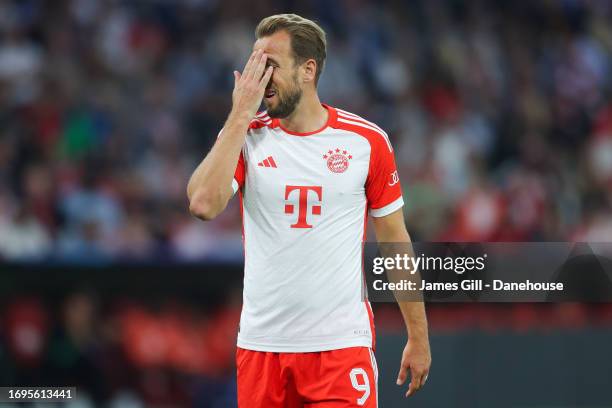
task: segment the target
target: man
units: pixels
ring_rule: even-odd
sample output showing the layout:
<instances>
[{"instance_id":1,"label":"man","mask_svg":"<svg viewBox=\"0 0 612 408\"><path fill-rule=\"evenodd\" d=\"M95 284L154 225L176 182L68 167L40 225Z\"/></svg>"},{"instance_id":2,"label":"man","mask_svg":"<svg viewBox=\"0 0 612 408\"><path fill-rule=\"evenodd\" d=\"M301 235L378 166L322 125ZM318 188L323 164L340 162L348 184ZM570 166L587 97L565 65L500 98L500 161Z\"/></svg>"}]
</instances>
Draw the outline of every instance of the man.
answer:
<instances>
[{"instance_id":1,"label":"man","mask_svg":"<svg viewBox=\"0 0 612 408\"><path fill-rule=\"evenodd\" d=\"M326 41L324 31L313 22L293 14L282 14L264 18L256 28L257 41L242 73L234 72L233 107L213 148L194 172L188 186L191 213L204 220L211 220L224 209L232 196L238 191L241 201L245 255L244 302L239 331L237 357L238 403L240 407L377 407L377 367L372 350L375 346L373 318L369 302L363 296L362 250L368 211L372 218L378 242L410 242L401 210L403 202L391 145L385 132L376 125L356 115L320 103L317 93L317 84L326 56ZM399 302L410 335L402 356L397 384L403 384L410 369L411 379L407 395L413 394L425 383L431 361L424 305L418 302ZM257 114L262 98L267 110Z\"/></svg>"}]
</instances>

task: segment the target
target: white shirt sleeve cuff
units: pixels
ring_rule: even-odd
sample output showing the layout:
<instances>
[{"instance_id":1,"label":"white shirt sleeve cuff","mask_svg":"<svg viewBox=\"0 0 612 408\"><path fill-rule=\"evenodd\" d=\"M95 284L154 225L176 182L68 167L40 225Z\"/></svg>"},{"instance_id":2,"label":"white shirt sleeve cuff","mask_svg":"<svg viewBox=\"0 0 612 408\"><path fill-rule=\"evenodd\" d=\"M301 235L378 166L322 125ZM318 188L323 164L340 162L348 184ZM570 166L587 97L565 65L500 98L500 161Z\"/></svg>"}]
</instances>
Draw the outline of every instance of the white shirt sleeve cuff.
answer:
<instances>
[{"instance_id":1,"label":"white shirt sleeve cuff","mask_svg":"<svg viewBox=\"0 0 612 408\"><path fill-rule=\"evenodd\" d=\"M232 181L232 187L234 195L238 190L239 188L239 186L238 182L234 179Z\"/></svg>"},{"instance_id":2,"label":"white shirt sleeve cuff","mask_svg":"<svg viewBox=\"0 0 612 408\"><path fill-rule=\"evenodd\" d=\"M376 209L370 209L369 214L374 217L382 217L390 214L402 207L404 204L403 198L401 195L399 198L387 205L383 207Z\"/></svg>"}]
</instances>

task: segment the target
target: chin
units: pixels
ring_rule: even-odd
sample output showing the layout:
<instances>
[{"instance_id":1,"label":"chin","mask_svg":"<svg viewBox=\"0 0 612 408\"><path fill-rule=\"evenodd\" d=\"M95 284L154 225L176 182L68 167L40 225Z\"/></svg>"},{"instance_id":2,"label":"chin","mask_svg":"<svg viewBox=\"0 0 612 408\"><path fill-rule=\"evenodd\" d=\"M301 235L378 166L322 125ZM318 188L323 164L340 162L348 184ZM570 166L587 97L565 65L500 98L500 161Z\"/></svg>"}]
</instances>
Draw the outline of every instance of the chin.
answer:
<instances>
[{"instance_id":1,"label":"chin","mask_svg":"<svg viewBox=\"0 0 612 408\"><path fill-rule=\"evenodd\" d=\"M270 107L266 107L267 109L267 113L270 118L277 119L283 119L287 117L289 115L284 115Z\"/></svg>"},{"instance_id":2,"label":"chin","mask_svg":"<svg viewBox=\"0 0 612 408\"><path fill-rule=\"evenodd\" d=\"M285 117L278 114L280 114L276 108L278 107L273 104L264 103L267 113L270 118L276 118L281 119Z\"/></svg>"}]
</instances>

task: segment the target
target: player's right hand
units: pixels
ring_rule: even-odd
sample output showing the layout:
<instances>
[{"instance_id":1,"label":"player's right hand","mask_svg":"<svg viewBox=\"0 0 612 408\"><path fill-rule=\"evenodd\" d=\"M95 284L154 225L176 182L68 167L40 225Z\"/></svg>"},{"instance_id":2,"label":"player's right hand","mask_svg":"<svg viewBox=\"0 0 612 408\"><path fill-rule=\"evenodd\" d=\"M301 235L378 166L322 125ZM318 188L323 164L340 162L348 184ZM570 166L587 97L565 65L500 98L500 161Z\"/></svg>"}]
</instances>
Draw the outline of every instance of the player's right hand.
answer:
<instances>
[{"instance_id":1,"label":"player's right hand","mask_svg":"<svg viewBox=\"0 0 612 408\"><path fill-rule=\"evenodd\" d=\"M240 115L245 114L249 119L255 116L264 96L265 89L270 79L273 72L273 67L269 66L266 70L267 55L260 49L252 53L241 75L238 71L234 71L235 84L232 96L232 100L233 104L232 111Z\"/></svg>"}]
</instances>

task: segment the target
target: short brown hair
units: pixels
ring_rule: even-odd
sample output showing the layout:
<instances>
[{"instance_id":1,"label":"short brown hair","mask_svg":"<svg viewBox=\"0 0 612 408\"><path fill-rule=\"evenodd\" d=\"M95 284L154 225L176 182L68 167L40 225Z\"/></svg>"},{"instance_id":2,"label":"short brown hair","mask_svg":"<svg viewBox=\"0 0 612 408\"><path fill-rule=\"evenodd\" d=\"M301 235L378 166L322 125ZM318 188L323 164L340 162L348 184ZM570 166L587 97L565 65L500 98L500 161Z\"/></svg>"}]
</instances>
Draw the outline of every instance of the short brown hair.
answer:
<instances>
[{"instance_id":1,"label":"short brown hair","mask_svg":"<svg viewBox=\"0 0 612 408\"><path fill-rule=\"evenodd\" d=\"M326 55L326 35L322 28L315 22L295 14L277 14L262 19L255 29L255 35L257 39L271 35L281 30L285 30L290 35L293 54L295 60L297 64L301 64L311 58L315 60L317 64L317 70L315 76L315 84L318 83L319 78L324 66Z\"/></svg>"}]
</instances>

